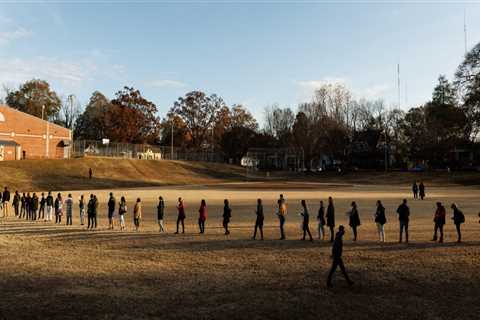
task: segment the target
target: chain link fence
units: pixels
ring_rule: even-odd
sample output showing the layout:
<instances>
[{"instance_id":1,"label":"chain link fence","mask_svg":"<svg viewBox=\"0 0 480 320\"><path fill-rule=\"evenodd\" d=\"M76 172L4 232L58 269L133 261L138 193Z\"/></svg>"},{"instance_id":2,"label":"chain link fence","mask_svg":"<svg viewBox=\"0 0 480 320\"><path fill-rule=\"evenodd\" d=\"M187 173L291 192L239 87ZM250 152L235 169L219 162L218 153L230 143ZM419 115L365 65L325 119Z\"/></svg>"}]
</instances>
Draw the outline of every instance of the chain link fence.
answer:
<instances>
[{"instance_id":1,"label":"chain link fence","mask_svg":"<svg viewBox=\"0 0 480 320\"><path fill-rule=\"evenodd\" d=\"M183 149L164 146L155 146L144 144L112 143L108 143L100 141L80 140L76 140L73 144L72 157L106 157L128 159L163 160L203 161L206 162L226 162L223 153L211 151L191 151Z\"/></svg>"}]
</instances>

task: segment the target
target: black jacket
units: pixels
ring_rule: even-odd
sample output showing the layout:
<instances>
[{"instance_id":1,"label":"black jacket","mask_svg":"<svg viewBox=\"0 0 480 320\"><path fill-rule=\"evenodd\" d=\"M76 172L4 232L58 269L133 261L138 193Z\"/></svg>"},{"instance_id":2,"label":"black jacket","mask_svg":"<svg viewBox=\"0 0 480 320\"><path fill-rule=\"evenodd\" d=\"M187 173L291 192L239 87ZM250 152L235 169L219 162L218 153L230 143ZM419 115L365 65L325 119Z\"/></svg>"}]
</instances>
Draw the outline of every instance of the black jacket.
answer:
<instances>
[{"instance_id":1,"label":"black jacket","mask_svg":"<svg viewBox=\"0 0 480 320\"><path fill-rule=\"evenodd\" d=\"M335 238L332 248L332 256L334 259L338 259L342 257L343 249L343 239L344 232L337 232Z\"/></svg>"},{"instance_id":2,"label":"black jacket","mask_svg":"<svg viewBox=\"0 0 480 320\"><path fill-rule=\"evenodd\" d=\"M258 221L262 221L264 220L263 205L261 204L257 204L256 215L257 215L257 219Z\"/></svg>"},{"instance_id":3,"label":"black jacket","mask_svg":"<svg viewBox=\"0 0 480 320\"><path fill-rule=\"evenodd\" d=\"M109 199L108 204L108 209L109 213L113 213L115 210L116 201L114 197L112 195Z\"/></svg>"},{"instance_id":4,"label":"black jacket","mask_svg":"<svg viewBox=\"0 0 480 320\"><path fill-rule=\"evenodd\" d=\"M159 200L159 202L157 206L157 219L160 220L164 219L164 209L165 205L164 204L164 200Z\"/></svg>"},{"instance_id":5,"label":"black jacket","mask_svg":"<svg viewBox=\"0 0 480 320\"><path fill-rule=\"evenodd\" d=\"M398 208L397 211L399 219L399 221L409 221L409 217L410 213L409 207L405 204L402 203Z\"/></svg>"},{"instance_id":6,"label":"black jacket","mask_svg":"<svg viewBox=\"0 0 480 320\"><path fill-rule=\"evenodd\" d=\"M3 194L2 198L3 202L10 201L10 193L7 189L7 191L4 191Z\"/></svg>"},{"instance_id":7,"label":"black jacket","mask_svg":"<svg viewBox=\"0 0 480 320\"><path fill-rule=\"evenodd\" d=\"M318 214L317 218L319 222L322 226L325 225L325 210L323 206L319 208Z\"/></svg>"},{"instance_id":8,"label":"black jacket","mask_svg":"<svg viewBox=\"0 0 480 320\"><path fill-rule=\"evenodd\" d=\"M327 208L326 218L327 220L327 226L331 226L334 227L335 225L335 210L333 205L329 204Z\"/></svg>"},{"instance_id":9,"label":"black jacket","mask_svg":"<svg viewBox=\"0 0 480 320\"><path fill-rule=\"evenodd\" d=\"M47 206L53 206L54 202L53 196L49 195L48 197L47 195L46 202Z\"/></svg>"},{"instance_id":10,"label":"black jacket","mask_svg":"<svg viewBox=\"0 0 480 320\"><path fill-rule=\"evenodd\" d=\"M231 217L231 211L230 207L224 206L223 215L223 220L225 221L229 221Z\"/></svg>"},{"instance_id":11,"label":"black jacket","mask_svg":"<svg viewBox=\"0 0 480 320\"><path fill-rule=\"evenodd\" d=\"M454 224L460 224L465 222L465 217L462 211L457 208L456 207L453 211L453 216L452 218L454 222Z\"/></svg>"},{"instance_id":12,"label":"black jacket","mask_svg":"<svg viewBox=\"0 0 480 320\"><path fill-rule=\"evenodd\" d=\"M352 208L352 210L350 214L349 221L349 226L351 227L355 227L360 226L360 219L358 211L356 208Z\"/></svg>"},{"instance_id":13,"label":"black jacket","mask_svg":"<svg viewBox=\"0 0 480 320\"><path fill-rule=\"evenodd\" d=\"M381 204L379 207L378 205L375 215L375 222L380 224L383 225L387 222L386 221L385 209Z\"/></svg>"}]
</instances>

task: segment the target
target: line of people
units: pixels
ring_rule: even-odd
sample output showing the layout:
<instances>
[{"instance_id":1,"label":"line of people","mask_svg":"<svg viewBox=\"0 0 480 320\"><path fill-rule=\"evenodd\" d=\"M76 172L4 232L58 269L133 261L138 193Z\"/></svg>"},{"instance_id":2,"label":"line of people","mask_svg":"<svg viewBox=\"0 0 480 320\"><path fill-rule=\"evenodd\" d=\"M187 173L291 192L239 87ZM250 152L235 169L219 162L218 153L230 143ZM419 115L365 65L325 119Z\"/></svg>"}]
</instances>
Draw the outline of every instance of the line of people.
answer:
<instances>
[{"instance_id":1,"label":"line of people","mask_svg":"<svg viewBox=\"0 0 480 320\"><path fill-rule=\"evenodd\" d=\"M40 198L34 193L20 194L17 190L13 197L12 204L16 218L30 220L42 220L46 222L52 221L54 215L56 224L62 224L62 217L66 215L66 225L73 225L74 201L70 193L64 201L60 192L54 198L51 191L46 195L42 192ZM329 196L327 206L320 200L317 218L317 225L318 239L327 240L327 229L330 234L330 242L334 242L335 234L335 209L333 198ZM97 196L91 193L88 203L82 194L78 201L80 225L84 225L87 216L87 230L96 230L98 225L98 212L99 202ZM125 217L128 211L126 199L122 196L119 203L111 192L107 202L108 229L113 230L118 215L120 230L126 230ZM409 233L410 209L405 198L396 210L399 222L399 243L403 242L405 235L405 242L409 242ZM446 210L442 202L437 202L434 217L434 232L432 241L444 242L444 226L446 222ZM374 214L374 220L380 242L386 242L385 227L387 222L386 209L379 199L376 203L376 210ZM359 210L357 204L354 200L347 214L352 234L353 241L357 241L361 224ZM280 240L287 239L284 228L288 211L286 199L280 194L275 213L279 221ZM258 198L255 213L256 217L252 239L256 239L258 233L261 240L265 239L263 229L265 216L262 200ZM306 200L301 200L301 210L299 214L302 220L303 241L308 237L310 241L314 241L310 228L310 213ZM186 208L184 201L180 196L176 206L177 214L175 234L185 233ZM451 206L453 213L452 219L457 233L457 243L462 241L461 225L465 222L465 216L454 202ZM207 202L202 198L198 212L198 226L200 234L204 234L208 215ZM224 199L222 220L225 236L230 234L229 224L232 217L232 210L228 199ZM143 211L141 199L137 198L133 207L133 223L136 231L140 230L142 221ZM160 232L166 232L164 221L165 215L165 201L160 195L157 206L157 220ZM10 197L8 189L6 186L2 195L3 212L5 217L9 216L8 208Z\"/></svg>"}]
</instances>

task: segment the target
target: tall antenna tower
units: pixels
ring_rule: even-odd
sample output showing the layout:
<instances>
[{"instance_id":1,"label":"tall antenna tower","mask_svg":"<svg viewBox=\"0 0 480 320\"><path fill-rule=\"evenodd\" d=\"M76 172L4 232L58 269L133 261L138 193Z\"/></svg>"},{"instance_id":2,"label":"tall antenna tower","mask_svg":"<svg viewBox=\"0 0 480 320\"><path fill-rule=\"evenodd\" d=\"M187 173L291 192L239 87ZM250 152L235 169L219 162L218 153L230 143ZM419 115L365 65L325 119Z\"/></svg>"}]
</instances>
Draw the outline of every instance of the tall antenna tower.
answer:
<instances>
[{"instance_id":1,"label":"tall antenna tower","mask_svg":"<svg viewBox=\"0 0 480 320\"><path fill-rule=\"evenodd\" d=\"M468 51L467 44L467 31L466 14L466 8L464 8L464 44L465 54L467 54L467 49Z\"/></svg>"},{"instance_id":2,"label":"tall antenna tower","mask_svg":"<svg viewBox=\"0 0 480 320\"><path fill-rule=\"evenodd\" d=\"M401 107L401 97L400 76L400 64L397 64L397 81L398 97L398 109L402 108Z\"/></svg>"}]
</instances>

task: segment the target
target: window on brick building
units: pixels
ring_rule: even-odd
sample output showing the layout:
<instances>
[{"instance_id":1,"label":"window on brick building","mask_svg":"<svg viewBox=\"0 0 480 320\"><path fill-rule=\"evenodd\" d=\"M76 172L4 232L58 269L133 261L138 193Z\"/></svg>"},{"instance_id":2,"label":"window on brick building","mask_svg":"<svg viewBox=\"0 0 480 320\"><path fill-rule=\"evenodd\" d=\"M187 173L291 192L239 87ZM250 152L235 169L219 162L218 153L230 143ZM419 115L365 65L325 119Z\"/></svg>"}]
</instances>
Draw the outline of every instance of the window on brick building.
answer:
<instances>
[{"instance_id":1,"label":"window on brick building","mask_svg":"<svg viewBox=\"0 0 480 320\"><path fill-rule=\"evenodd\" d=\"M0 111L0 122L5 122L5 117L4 116Z\"/></svg>"}]
</instances>

